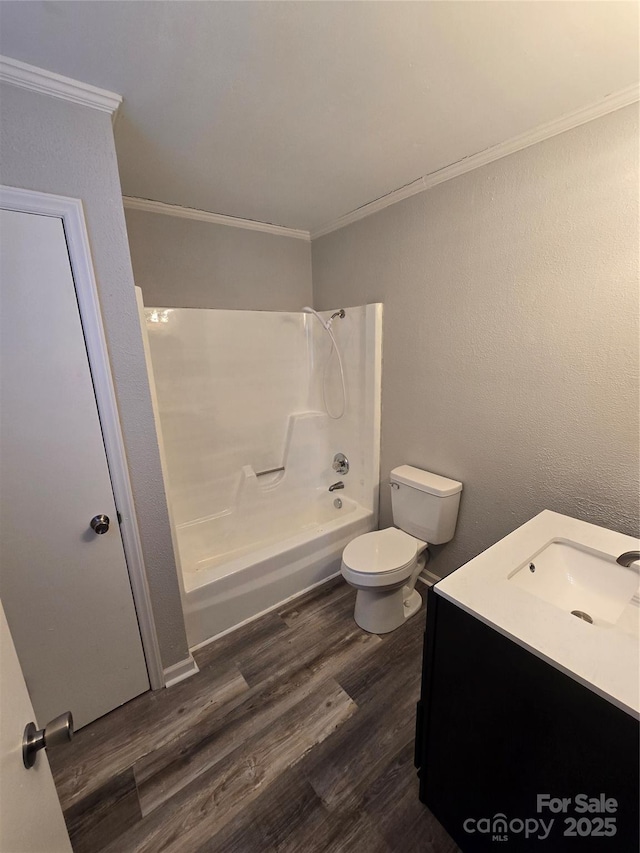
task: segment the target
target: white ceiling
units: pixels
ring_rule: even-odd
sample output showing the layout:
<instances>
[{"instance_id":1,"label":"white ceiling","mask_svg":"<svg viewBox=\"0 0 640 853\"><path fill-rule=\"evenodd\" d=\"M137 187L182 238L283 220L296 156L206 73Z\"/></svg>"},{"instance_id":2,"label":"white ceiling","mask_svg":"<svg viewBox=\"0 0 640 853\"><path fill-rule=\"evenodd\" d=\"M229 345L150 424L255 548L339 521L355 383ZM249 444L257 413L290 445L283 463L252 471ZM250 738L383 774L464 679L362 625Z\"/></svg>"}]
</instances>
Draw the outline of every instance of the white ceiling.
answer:
<instances>
[{"instance_id":1,"label":"white ceiling","mask_svg":"<svg viewBox=\"0 0 640 853\"><path fill-rule=\"evenodd\" d=\"M315 230L354 209L438 169L598 100L638 81L638 5L634 2L205 2L50 2L1 2L0 7L0 53L124 95L124 103L116 125L116 142L124 194L305 230Z\"/></svg>"}]
</instances>

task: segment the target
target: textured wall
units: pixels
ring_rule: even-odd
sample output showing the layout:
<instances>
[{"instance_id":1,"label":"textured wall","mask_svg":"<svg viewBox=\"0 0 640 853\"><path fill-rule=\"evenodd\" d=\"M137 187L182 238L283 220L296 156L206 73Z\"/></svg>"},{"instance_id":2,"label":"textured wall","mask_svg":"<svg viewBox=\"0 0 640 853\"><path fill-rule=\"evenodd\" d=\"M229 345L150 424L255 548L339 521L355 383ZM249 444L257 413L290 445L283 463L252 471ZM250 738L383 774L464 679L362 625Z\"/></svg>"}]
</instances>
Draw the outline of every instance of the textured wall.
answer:
<instances>
[{"instance_id":1,"label":"textured wall","mask_svg":"<svg viewBox=\"0 0 640 853\"><path fill-rule=\"evenodd\" d=\"M187 646L149 390L139 325L110 117L105 113L4 84L1 88L2 118L0 125L0 148L2 152L1 182L7 185L79 198L83 201L120 414L162 658L165 667L185 658Z\"/></svg>"},{"instance_id":2,"label":"textured wall","mask_svg":"<svg viewBox=\"0 0 640 853\"><path fill-rule=\"evenodd\" d=\"M456 538L435 556L434 571L447 574L545 507L637 536L639 455L638 216L638 140L637 107L621 110L429 190L312 243L315 307L383 301L384 313L381 474L384 481L392 467L406 462L462 481L464 488ZM389 489L382 489L382 524L391 523Z\"/></svg>"},{"instance_id":3,"label":"textured wall","mask_svg":"<svg viewBox=\"0 0 640 853\"><path fill-rule=\"evenodd\" d=\"M311 302L311 245L303 240L137 210L127 209L125 213L136 285L142 288L145 305L171 307L295 311Z\"/></svg>"}]
</instances>

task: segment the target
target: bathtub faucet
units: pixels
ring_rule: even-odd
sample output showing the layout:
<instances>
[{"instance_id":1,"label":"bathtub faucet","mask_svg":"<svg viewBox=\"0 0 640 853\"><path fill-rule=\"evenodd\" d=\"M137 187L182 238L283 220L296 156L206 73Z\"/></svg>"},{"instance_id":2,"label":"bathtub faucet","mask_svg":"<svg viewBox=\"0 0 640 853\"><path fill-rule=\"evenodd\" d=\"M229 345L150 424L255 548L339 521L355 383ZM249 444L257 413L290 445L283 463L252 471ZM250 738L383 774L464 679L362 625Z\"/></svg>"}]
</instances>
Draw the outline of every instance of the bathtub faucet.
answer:
<instances>
[{"instance_id":1,"label":"bathtub faucet","mask_svg":"<svg viewBox=\"0 0 640 853\"><path fill-rule=\"evenodd\" d=\"M345 488L344 482L342 481L338 481L330 486L328 490L330 492L332 492L336 490L340 490Z\"/></svg>"}]
</instances>

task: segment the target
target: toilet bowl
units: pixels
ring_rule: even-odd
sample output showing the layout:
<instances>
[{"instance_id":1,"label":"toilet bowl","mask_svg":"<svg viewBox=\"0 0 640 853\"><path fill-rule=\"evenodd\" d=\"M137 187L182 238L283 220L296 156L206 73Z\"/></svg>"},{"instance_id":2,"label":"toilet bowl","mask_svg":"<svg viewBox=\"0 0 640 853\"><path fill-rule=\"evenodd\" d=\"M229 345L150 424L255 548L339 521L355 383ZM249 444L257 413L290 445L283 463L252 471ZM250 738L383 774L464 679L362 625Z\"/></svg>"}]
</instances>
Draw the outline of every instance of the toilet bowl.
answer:
<instances>
[{"instance_id":1,"label":"toilet bowl","mask_svg":"<svg viewBox=\"0 0 640 853\"><path fill-rule=\"evenodd\" d=\"M345 547L342 558L341 572L347 582L357 590L354 618L359 626L370 633L381 634L390 633L419 611L422 601L421 596L414 588L418 577L426 563L428 542L439 544L450 540L454 534L462 483L405 465L394 469L391 473L393 519L398 526L368 533L357 537Z\"/></svg>"},{"instance_id":2,"label":"toilet bowl","mask_svg":"<svg viewBox=\"0 0 640 853\"><path fill-rule=\"evenodd\" d=\"M354 615L356 623L367 632L379 634L391 632L418 611L423 600L414 587L418 576L425 564L427 543L420 540L396 528L392 527L362 535L347 545L343 553L341 571L346 581L358 590Z\"/></svg>"}]
</instances>

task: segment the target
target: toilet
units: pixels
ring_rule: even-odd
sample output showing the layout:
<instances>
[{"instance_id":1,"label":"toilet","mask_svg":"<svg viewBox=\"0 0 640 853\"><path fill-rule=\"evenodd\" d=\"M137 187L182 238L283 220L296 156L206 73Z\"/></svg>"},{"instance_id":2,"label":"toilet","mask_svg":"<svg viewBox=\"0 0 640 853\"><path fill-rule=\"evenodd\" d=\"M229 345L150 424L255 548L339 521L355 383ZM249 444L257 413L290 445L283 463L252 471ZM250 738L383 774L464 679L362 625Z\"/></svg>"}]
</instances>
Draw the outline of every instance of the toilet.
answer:
<instances>
[{"instance_id":1,"label":"toilet","mask_svg":"<svg viewBox=\"0 0 640 853\"><path fill-rule=\"evenodd\" d=\"M423 600L415 588L416 581L426 562L428 544L440 544L450 541L454 533L457 519L462 483L407 465L392 469L390 477L393 521L396 526L358 536L347 545L343 552L341 571L346 581L357 590L354 618L357 624L367 632L381 634L392 632L418 611Z\"/></svg>"}]
</instances>

